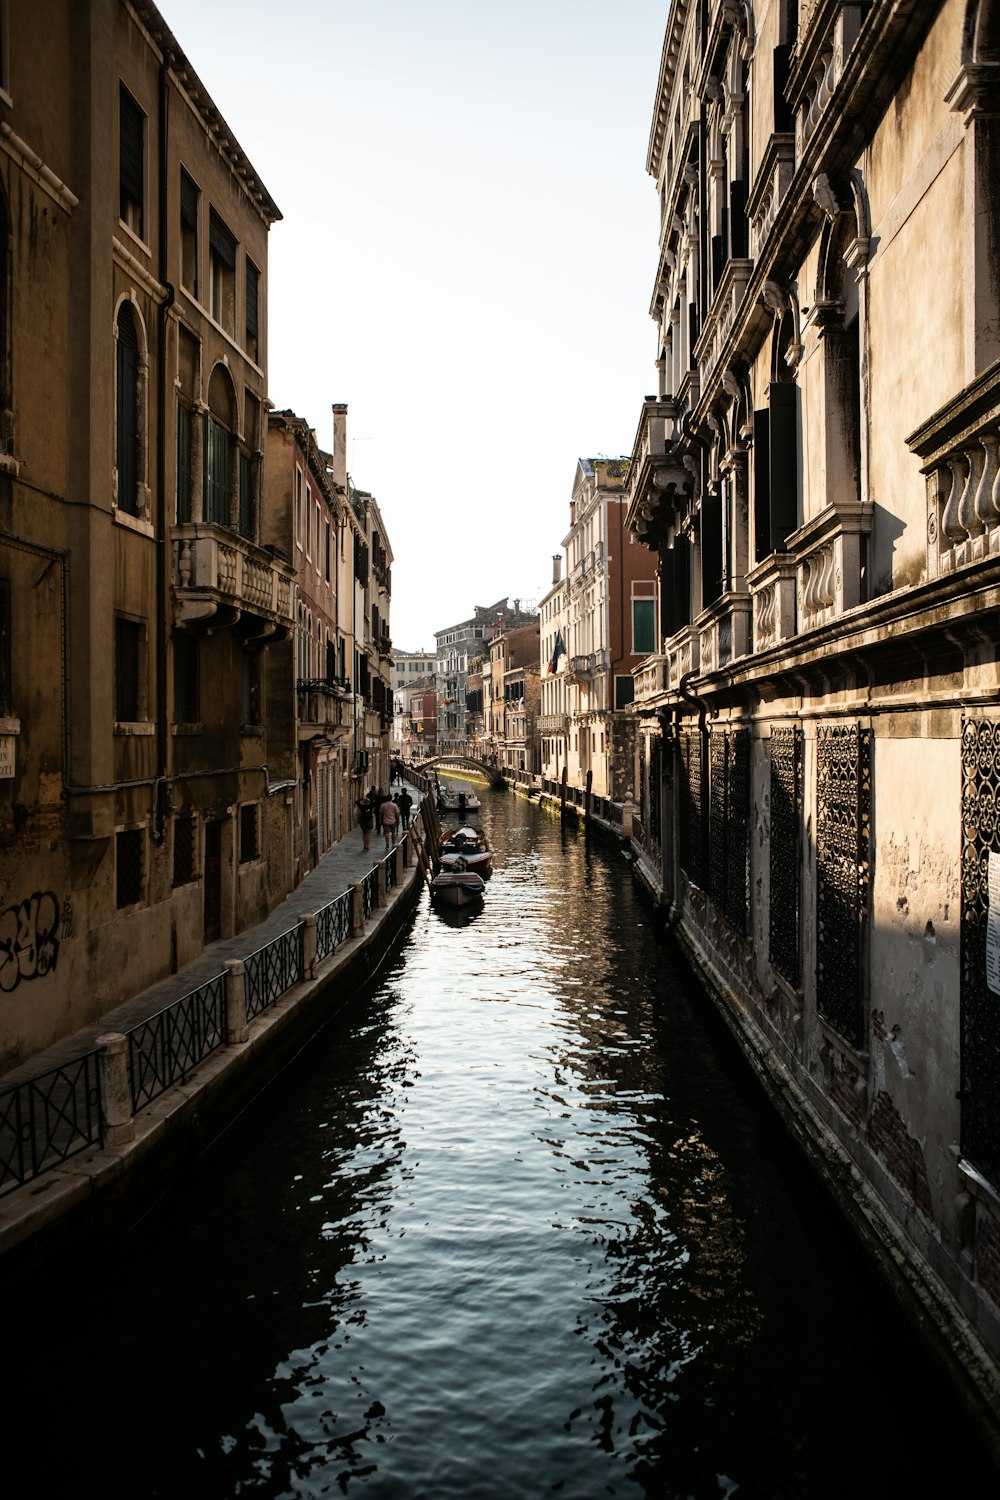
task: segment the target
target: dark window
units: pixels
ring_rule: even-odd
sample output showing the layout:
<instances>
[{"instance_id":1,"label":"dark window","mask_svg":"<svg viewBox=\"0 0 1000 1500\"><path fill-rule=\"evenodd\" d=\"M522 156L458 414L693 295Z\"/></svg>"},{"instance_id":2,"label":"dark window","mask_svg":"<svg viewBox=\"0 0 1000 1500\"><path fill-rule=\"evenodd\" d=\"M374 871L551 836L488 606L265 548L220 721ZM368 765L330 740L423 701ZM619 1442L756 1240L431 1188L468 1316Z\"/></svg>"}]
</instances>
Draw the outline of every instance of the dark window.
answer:
<instances>
[{"instance_id":1,"label":"dark window","mask_svg":"<svg viewBox=\"0 0 1000 1500\"><path fill-rule=\"evenodd\" d=\"M6 715L11 712L12 700L10 642L11 615L10 608L10 585L8 580L0 579L0 714Z\"/></svg>"},{"instance_id":2,"label":"dark window","mask_svg":"<svg viewBox=\"0 0 1000 1500\"><path fill-rule=\"evenodd\" d=\"M191 411L185 406L178 404L177 411L177 460L176 505L178 522L188 522L191 518Z\"/></svg>"},{"instance_id":3,"label":"dark window","mask_svg":"<svg viewBox=\"0 0 1000 1500\"><path fill-rule=\"evenodd\" d=\"M144 835L142 829L132 829L120 832L116 836L116 904L119 909L133 905L142 900L143 880Z\"/></svg>"},{"instance_id":4,"label":"dark window","mask_svg":"<svg viewBox=\"0 0 1000 1500\"><path fill-rule=\"evenodd\" d=\"M227 527L230 523L230 432L215 418L208 414L206 421L205 468L205 520Z\"/></svg>"},{"instance_id":5,"label":"dark window","mask_svg":"<svg viewBox=\"0 0 1000 1500\"><path fill-rule=\"evenodd\" d=\"M235 333L235 285L236 239L214 209L210 211L209 225L210 315L231 335Z\"/></svg>"},{"instance_id":6,"label":"dark window","mask_svg":"<svg viewBox=\"0 0 1000 1500\"><path fill-rule=\"evenodd\" d=\"M634 701L634 678L630 675L616 675L614 679L614 706L616 710L623 709Z\"/></svg>"},{"instance_id":7,"label":"dark window","mask_svg":"<svg viewBox=\"0 0 1000 1500\"><path fill-rule=\"evenodd\" d=\"M195 637L177 636L173 642L174 692L174 722L186 724L195 724L200 720L198 666L198 643Z\"/></svg>"},{"instance_id":8,"label":"dark window","mask_svg":"<svg viewBox=\"0 0 1000 1500\"><path fill-rule=\"evenodd\" d=\"M143 238L144 148L145 115L126 88L120 85L119 129L120 161L119 186L119 217L139 238Z\"/></svg>"},{"instance_id":9,"label":"dark window","mask_svg":"<svg viewBox=\"0 0 1000 1500\"><path fill-rule=\"evenodd\" d=\"M117 322L116 359L116 439L117 505L120 510L134 516L139 514L138 482L139 478L139 401L138 397L139 349L134 313L130 304L126 302L120 307Z\"/></svg>"},{"instance_id":10,"label":"dark window","mask_svg":"<svg viewBox=\"0 0 1000 1500\"><path fill-rule=\"evenodd\" d=\"M116 721L126 723L139 721L141 717L141 656L143 640L143 626L137 622L119 617L115 620L115 678L114 685Z\"/></svg>"},{"instance_id":11,"label":"dark window","mask_svg":"<svg viewBox=\"0 0 1000 1500\"><path fill-rule=\"evenodd\" d=\"M331 526L328 519L325 523L325 578L328 583L331 579Z\"/></svg>"},{"instance_id":12,"label":"dark window","mask_svg":"<svg viewBox=\"0 0 1000 1500\"><path fill-rule=\"evenodd\" d=\"M191 815L175 818L174 825L173 869L173 887L182 886L192 883L196 877L195 851L196 847L196 821Z\"/></svg>"},{"instance_id":13,"label":"dark window","mask_svg":"<svg viewBox=\"0 0 1000 1500\"><path fill-rule=\"evenodd\" d=\"M181 285L194 295L198 296L198 228L200 192L196 184L182 167L180 177L181 281Z\"/></svg>"},{"instance_id":14,"label":"dark window","mask_svg":"<svg viewBox=\"0 0 1000 1500\"><path fill-rule=\"evenodd\" d=\"M355 548L354 571L356 580L364 587L368 588L369 578L369 553L367 544L355 535Z\"/></svg>"},{"instance_id":15,"label":"dark window","mask_svg":"<svg viewBox=\"0 0 1000 1500\"><path fill-rule=\"evenodd\" d=\"M260 272L248 256L246 259L246 288L245 293L246 315L245 323L246 331L246 348L249 355L255 362L259 362L259 306Z\"/></svg>"},{"instance_id":16,"label":"dark window","mask_svg":"<svg viewBox=\"0 0 1000 1500\"><path fill-rule=\"evenodd\" d=\"M253 475L252 460L241 451L239 457L239 530L241 535L248 539L253 540Z\"/></svg>"},{"instance_id":17,"label":"dark window","mask_svg":"<svg viewBox=\"0 0 1000 1500\"><path fill-rule=\"evenodd\" d=\"M240 806L240 848L239 857L241 863L258 859L258 810L256 804L246 804Z\"/></svg>"},{"instance_id":18,"label":"dark window","mask_svg":"<svg viewBox=\"0 0 1000 1500\"><path fill-rule=\"evenodd\" d=\"M255 651L244 651L242 665L242 723L247 726L258 726L261 722L260 665L260 657Z\"/></svg>"}]
</instances>

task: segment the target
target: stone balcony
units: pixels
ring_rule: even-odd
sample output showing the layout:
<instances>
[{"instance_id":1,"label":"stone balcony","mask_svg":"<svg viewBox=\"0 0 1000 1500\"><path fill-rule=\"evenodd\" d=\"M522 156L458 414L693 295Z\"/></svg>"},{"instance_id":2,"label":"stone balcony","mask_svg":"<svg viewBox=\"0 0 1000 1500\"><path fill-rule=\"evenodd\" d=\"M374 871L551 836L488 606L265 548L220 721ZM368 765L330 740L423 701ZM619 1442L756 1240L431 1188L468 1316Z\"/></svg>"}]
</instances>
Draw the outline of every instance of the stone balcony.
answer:
<instances>
[{"instance_id":1,"label":"stone balcony","mask_svg":"<svg viewBox=\"0 0 1000 1500\"><path fill-rule=\"evenodd\" d=\"M872 504L855 501L828 506L789 537L786 546L796 562L798 629L804 631L828 623L862 602L862 579L873 512Z\"/></svg>"},{"instance_id":2,"label":"stone balcony","mask_svg":"<svg viewBox=\"0 0 1000 1500\"><path fill-rule=\"evenodd\" d=\"M699 651L699 669L703 674L723 669L737 658L746 655L749 649L750 633L751 595L744 592L730 592L723 595L698 616L693 627L698 631Z\"/></svg>"},{"instance_id":3,"label":"stone balcony","mask_svg":"<svg viewBox=\"0 0 1000 1500\"><path fill-rule=\"evenodd\" d=\"M645 659L632 673L634 681L634 704L646 703L658 699L667 691L669 684L669 658L665 655L654 655Z\"/></svg>"},{"instance_id":4,"label":"stone balcony","mask_svg":"<svg viewBox=\"0 0 1000 1500\"><path fill-rule=\"evenodd\" d=\"M787 553L773 553L748 573L747 578L752 604L752 650L761 651L791 638L796 630L796 559Z\"/></svg>"},{"instance_id":5,"label":"stone balcony","mask_svg":"<svg viewBox=\"0 0 1000 1500\"><path fill-rule=\"evenodd\" d=\"M694 356L699 369L702 389L708 385L722 358L726 343L743 301L753 268L753 261L747 258L731 258L726 262L702 330L694 349Z\"/></svg>"},{"instance_id":6,"label":"stone balcony","mask_svg":"<svg viewBox=\"0 0 1000 1500\"><path fill-rule=\"evenodd\" d=\"M751 247L755 256L759 255L761 247L765 241L793 177L795 165L795 138L793 133L776 133L772 134L767 144L747 202L747 213L750 224Z\"/></svg>"},{"instance_id":7,"label":"stone balcony","mask_svg":"<svg viewBox=\"0 0 1000 1500\"><path fill-rule=\"evenodd\" d=\"M926 487L927 523L927 577L939 577L986 558L1000 555L1000 361L996 362L907 439L908 446L921 458Z\"/></svg>"},{"instance_id":8,"label":"stone balcony","mask_svg":"<svg viewBox=\"0 0 1000 1500\"><path fill-rule=\"evenodd\" d=\"M603 648L593 652L574 656L569 660L568 675L571 681L586 682L592 681L608 669L608 654Z\"/></svg>"},{"instance_id":9,"label":"stone balcony","mask_svg":"<svg viewBox=\"0 0 1000 1500\"><path fill-rule=\"evenodd\" d=\"M293 566L229 529L213 523L192 522L173 525L171 529L173 549L173 581L174 621L178 625L215 629L228 626L260 624L249 634L262 636L291 631L293 623L293 593L295 574Z\"/></svg>"},{"instance_id":10,"label":"stone balcony","mask_svg":"<svg viewBox=\"0 0 1000 1500\"><path fill-rule=\"evenodd\" d=\"M679 406L674 401L650 396L644 402L632 453L629 470L630 496L626 527L640 539L651 545L657 529L680 507L686 503L692 487L692 474L685 466L677 444L681 435Z\"/></svg>"},{"instance_id":11,"label":"stone balcony","mask_svg":"<svg viewBox=\"0 0 1000 1500\"><path fill-rule=\"evenodd\" d=\"M329 681L325 679L307 679L296 682L297 708L300 731L304 728L337 728L352 725L354 716L354 696L347 682L337 679Z\"/></svg>"},{"instance_id":12,"label":"stone balcony","mask_svg":"<svg viewBox=\"0 0 1000 1500\"><path fill-rule=\"evenodd\" d=\"M797 38L784 94L795 113L797 154L801 156L804 147L812 137L843 75L847 61L857 41L869 0L806 0L799 7Z\"/></svg>"},{"instance_id":13,"label":"stone balcony","mask_svg":"<svg viewBox=\"0 0 1000 1500\"><path fill-rule=\"evenodd\" d=\"M537 728L541 734L564 734L568 732L569 718L565 712L560 714L541 714L537 720Z\"/></svg>"}]
</instances>

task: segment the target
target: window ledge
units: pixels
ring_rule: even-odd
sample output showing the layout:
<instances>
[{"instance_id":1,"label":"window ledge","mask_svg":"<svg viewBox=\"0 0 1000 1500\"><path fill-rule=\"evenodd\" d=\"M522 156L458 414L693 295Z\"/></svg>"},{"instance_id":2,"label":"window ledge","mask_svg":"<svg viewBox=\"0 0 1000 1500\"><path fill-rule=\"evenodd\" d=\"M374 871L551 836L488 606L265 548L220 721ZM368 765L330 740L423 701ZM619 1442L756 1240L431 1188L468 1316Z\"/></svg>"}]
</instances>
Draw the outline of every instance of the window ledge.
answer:
<instances>
[{"instance_id":1,"label":"window ledge","mask_svg":"<svg viewBox=\"0 0 1000 1500\"><path fill-rule=\"evenodd\" d=\"M259 738L263 736L264 730L262 725L247 725L243 724L240 728L240 732L242 736Z\"/></svg>"},{"instance_id":2,"label":"window ledge","mask_svg":"<svg viewBox=\"0 0 1000 1500\"><path fill-rule=\"evenodd\" d=\"M134 516L113 504L113 519L115 523L140 534L153 539L155 535L153 524L142 516Z\"/></svg>"},{"instance_id":3,"label":"window ledge","mask_svg":"<svg viewBox=\"0 0 1000 1500\"><path fill-rule=\"evenodd\" d=\"M147 721L116 721L114 727L115 735L125 737L152 737L155 733L155 724Z\"/></svg>"},{"instance_id":4,"label":"window ledge","mask_svg":"<svg viewBox=\"0 0 1000 1500\"><path fill-rule=\"evenodd\" d=\"M203 722L184 722L172 724L172 735L180 737L201 735L204 731L205 727Z\"/></svg>"}]
</instances>

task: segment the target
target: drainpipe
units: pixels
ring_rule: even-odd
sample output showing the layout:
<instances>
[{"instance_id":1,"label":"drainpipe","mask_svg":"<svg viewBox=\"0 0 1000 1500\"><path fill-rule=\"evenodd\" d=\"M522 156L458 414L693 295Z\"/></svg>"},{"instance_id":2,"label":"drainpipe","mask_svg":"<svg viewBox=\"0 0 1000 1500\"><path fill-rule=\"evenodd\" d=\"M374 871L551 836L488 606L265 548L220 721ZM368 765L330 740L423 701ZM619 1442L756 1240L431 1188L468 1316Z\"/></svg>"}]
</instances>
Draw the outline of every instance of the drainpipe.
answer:
<instances>
[{"instance_id":1,"label":"drainpipe","mask_svg":"<svg viewBox=\"0 0 1000 1500\"><path fill-rule=\"evenodd\" d=\"M158 132L159 173L158 194L158 278L166 294L160 306L157 355L157 415L156 536L157 558L156 583L156 752L157 778L154 786L152 836L157 844L163 842L167 795L168 704L167 683L168 659L166 634L168 626L168 598L167 567L171 557L167 534L166 471L166 397L167 341L170 314L175 298L174 288L167 279L168 255L167 181L169 164L168 141L169 88L168 75L172 59L168 51L162 57L159 73Z\"/></svg>"}]
</instances>

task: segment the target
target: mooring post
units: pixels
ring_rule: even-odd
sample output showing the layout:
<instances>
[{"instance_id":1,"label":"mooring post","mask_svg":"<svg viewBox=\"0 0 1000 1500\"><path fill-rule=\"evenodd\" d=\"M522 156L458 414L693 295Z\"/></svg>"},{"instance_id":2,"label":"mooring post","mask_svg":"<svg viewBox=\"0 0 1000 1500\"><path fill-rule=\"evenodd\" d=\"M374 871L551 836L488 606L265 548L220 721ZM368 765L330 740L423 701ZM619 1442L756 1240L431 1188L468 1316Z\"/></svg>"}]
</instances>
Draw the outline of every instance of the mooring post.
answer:
<instances>
[{"instance_id":1,"label":"mooring post","mask_svg":"<svg viewBox=\"0 0 1000 1500\"><path fill-rule=\"evenodd\" d=\"M128 1071L127 1037L120 1033L107 1033L100 1036L97 1043L100 1105L103 1130L103 1139L105 1147L115 1147L127 1144L134 1140L135 1130L132 1113Z\"/></svg>"},{"instance_id":2,"label":"mooring post","mask_svg":"<svg viewBox=\"0 0 1000 1500\"><path fill-rule=\"evenodd\" d=\"M225 988L226 1010L226 1041L228 1045L244 1044L249 1037L246 1002L246 973L244 960L227 960L224 965L226 971Z\"/></svg>"}]
</instances>

